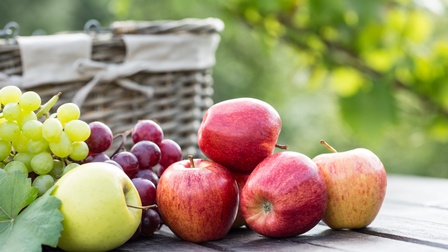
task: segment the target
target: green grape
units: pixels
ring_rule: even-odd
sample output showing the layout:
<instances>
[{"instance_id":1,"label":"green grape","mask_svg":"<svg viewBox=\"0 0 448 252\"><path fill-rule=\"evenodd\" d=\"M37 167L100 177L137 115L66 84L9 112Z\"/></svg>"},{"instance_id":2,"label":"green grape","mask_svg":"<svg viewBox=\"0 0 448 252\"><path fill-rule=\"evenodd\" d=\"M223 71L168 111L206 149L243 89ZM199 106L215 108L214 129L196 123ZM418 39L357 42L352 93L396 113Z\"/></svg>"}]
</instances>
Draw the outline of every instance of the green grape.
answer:
<instances>
[{"instance_id":1,"label":"green grape","mask_svg":"<svg viewBox=\"0 0 448 252\"><path fill-rule=\"evenodd\" d=\"M61 123L58 119L54 118L49 118L43 122L42 129L42 134L43 138L49 142L55 142L59 141L62 131L63 133L63 128Z\"/></svg>"},{"instance_id":2,"label":"green grape","mask_svg":"<svg viewBox=\"0 0 448 252\"><path fill-rule=\"evenodd\" d=\"M22 91L18 87L9 85L11 86L6 86L0 89L0 100L1 104L5 105L9 103L14 102L16 103L19 102L20 96L22 95Z\"/></svg>"},{"instance_id":3,"label":"green grape","mask_svg":"<svg viewBox=\"0 0 448 252\"><path fill-rule=\"evenodd\" d=\"M43 152L49 151L49 144L45 139L41 138L35 140L31 139L28 143L28 152L35 154Z\"/></svg>"},{"instance_id":4,"label":"green grape","mask_svg":"<svg viewBox=\"0 0 448 252\"><path fill-rule=\"evenodd\" d=\"M12 146L11 146L10 142L4 140L0 140L0 161L2 161L6 159L10 154L12 150Z\"/></svg>"},{"instance_id":5,"label":"green grape","mask_svg":"<svg viewBox=\"0 0 448 252\"><path fill-rule=\"evenodd\" d=\"M41 196L46 192L53 186L55 182L54 178L50 175L46 174L47 175L41 175L36 177L33 181L32 186L36 187L38 190L38 196Z\"/></svg>"},{"instance_id":6,"label":"green grape","mask_svg":"<svg viewBox=\"0 0 448 252\"><path fill-rule=\"evenodd\" d=\"M41 122L37 120L31 120L22 125L22 130L23 134L30 139L35 140L42 138L42 122Z\"/></svg>"},{"instance_id":7,"label":"green grape","mask_svg":"<svg viewBox=\"0 0 448 252\"><path fill-rule=\"evenodd\" d=\"M0 139L6 140L7 141L11 141L19 137L20 133L20 129L18 125L14 122L6 121L8 122L1 123L0 126Z\"/></svg>"},{"instance_id":8,"label":"green grape","mask_svg":"<svg viewBox=\"0 0 448 252\"><path fill-rule=\"evenodd\" d=\"M35 173L39 175L43 175L48 173L52 170L53 166L53 158L49 152L43 152L36 154L31 160L31 167Z\"/></svg>"},{"instance_id":9,"label":"green grape","mask_svg":"<svg viewBox=\"0 0 448 252\"><path fill-rule=\"evenodd\" d=\"M80 115L80 110L78 106L76 104L72 103L66 103L59 106L59 108L57 110L57 117L62 124L64 124L70 121L79 119Z\"/></svg>"},{"instance_id":10,"label":"green grape","mask_svg":"<svg viewBox=\"0 0 448 252\"><path fill-rule=\"evenodd\" d=\"M83 160L87 157L89 153L89 149L87 143L82 141L80 142L73 142L72 144L73 150L69 156L72 160L79 161Z\"/></svg>"},{"instance_id":11,"label":"green grape","mask_svg":"<svg viewBox=\"0 0 448 252\"><path fill-rule=\"evenodd\" d=\"M27 91L20 96L19 103L21 108L25 111L33 111L39 109L41 105L41 98L36 92L32 91Z\"/></svg>"},{"instance_id":12,"label":"green grape","mask_svg":"<svg viewBox=\"0 0 448 252\"><path fill-rule=\"evenodd\" d=\"M11 121L17 121L19 118L21 113L21 109L18 103L13 102L5 105L3 109L3 115L6 120Z\"/></svg>"},{"instance_id":13,"label":"green grape","mask_svg":"<svg viewBox=\"0 0 448 252\"><path fill-rule=\"evenodd\" d=\"M63 175L64 175L71 170L79 166L79 164L77 163L71 163L67 165L66 165L63 170Z\"/></svg>"},{"instance_id":14,"label":"green grape","mask_svg":"<svg viewBox=\"0 0 448 252\"><path fill-rule=\"evenodd\" d=\"M55 142L50 142L49 145L51 152L55 155L61 158L64 158L69 156L73 150L72 144L69 138L65 132L62 132L60 136L59 141Z\"/></svg>"},{"instance_id":15,"label":"green grape","mask_svg":"<svg viewBox=\"0 0 448 252\"><path fill-rule=\"evenodd\" d=\"M65 124L64 129L68 136L72 142L85 141L90 137L91 131L89 125L85 122L81 120L73 120Z\"/></svg>"},{"instance_id":16,"label":"green grape","mask_svg":"<svg viewBox=\"0 0 448 252\"><path fill-rule=\"evenodd\" d=\"M19 161L25 164L28 170L28 172L33 172L33 170L31 167L31 161L34 156L34 154L27 152L19 152L21 153L16 153L13 158L14 161Z\"/></svg>"},{"instance_id":17,"label":"green grape","mask_svg":"<svg viewBox=\"0 0 448 252\"><path fill-rule=\"evenodd\" d=\"M28 150L28 144L30 140L21 132L19 135L19 137L13 140L12 141L12 145L15 151L18 152L27 152Z\"/></svg>"},{"instance_id":18,"label":"green grape","mask_svg":"<svg viewBox=\"0 0 448 252\"><path fill-rule=\"evenodd\" d=\"M28 111L22 110L19 117L17 122L20 128L22 128L25 123L29 121L36 120L37 120L37 117L34 111Z\"/></svg>"},{"instance_id":19,"label":"green grape","mask_svg":"<svg viewBox=\"0 0 448 252\"><path fill-rule=\"evenodd\" d=\"M52 176L53 178L58 179L62 176L63 171L64 167L64 165L63 161L56 159L54 159L53 162L53 167L51 171L48 174Z\"/></svg>"},{"instance_id":20,"label":"green grape","mask_svg":"<svg viewBox=\"0 0 448 252\"><path fill-rule=\"evenodd\" d=\"M22 174L27 175L28 175L28 170L25 164L19 161L12 161L8 163L7 163L5 167L4 168L6 172L11 173L15 171L20 171Z\"/></svg>"}]
</instances>

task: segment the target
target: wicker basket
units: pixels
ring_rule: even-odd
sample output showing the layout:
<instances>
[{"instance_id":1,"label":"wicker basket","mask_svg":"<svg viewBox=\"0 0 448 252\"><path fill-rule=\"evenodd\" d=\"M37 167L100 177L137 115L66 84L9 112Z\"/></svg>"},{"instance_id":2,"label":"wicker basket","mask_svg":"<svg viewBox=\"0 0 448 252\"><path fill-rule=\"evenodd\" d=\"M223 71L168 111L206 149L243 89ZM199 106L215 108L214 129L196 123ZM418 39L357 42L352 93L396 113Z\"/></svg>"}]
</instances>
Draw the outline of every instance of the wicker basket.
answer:
<instances>
[{"instance_id":1,"label":"wicker basket","mask_svg":"<svg viewBox=\"0 0 448 252\"><path fill-rule=\"evenodd\" d=\"M113 81L98 84L89 92L81 107L81 118L87 122L98 121L106 123L115 134L130 129L139 119L153 119L161 125L167 138L174 139L181 147L184 155L191 154L198 156L202 155L197 146L197 131L205 111L212 104L213 82L211 67L204 69L197 69L176 71L158 72L142 71L127 77L129 79L143 87L153 87L153 96L149 98L141 92L131 90L124 88ZM126 52L122 38L123 34L153 34L212 33L219 33L223 27L219 19L187 19L182 21L126 22L116 22L106 29L94 26L87 27L86 32L93 36L93 45L91 57L93 61L116 64L123 62ZM43 101L47 101L52 96L59 92L62 94L56 107L62 103L71 102L77 91L86 86L86 80L59 84L49 83L30 88L41 95ZM4 40L0 45L0 73L12 76L22 74L22 66L20 48L17 44Z\"/></svg>"}]
</instances>

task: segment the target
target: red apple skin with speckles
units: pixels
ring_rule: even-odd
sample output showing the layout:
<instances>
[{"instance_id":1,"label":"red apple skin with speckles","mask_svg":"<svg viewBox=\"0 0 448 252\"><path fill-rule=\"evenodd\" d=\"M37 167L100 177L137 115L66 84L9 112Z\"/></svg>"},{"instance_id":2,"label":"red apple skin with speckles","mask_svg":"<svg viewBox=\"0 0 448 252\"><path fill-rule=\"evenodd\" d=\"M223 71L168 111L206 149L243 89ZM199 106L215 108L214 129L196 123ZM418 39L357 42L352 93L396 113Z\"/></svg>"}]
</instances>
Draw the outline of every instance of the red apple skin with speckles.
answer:
<instances>
[{"instance_id":1,"label":"red apple skin with speckles","mask_svg":"<svg viewBox=\"0 0 448 252\"><path fill-rule=\"evenodd\" d=\"M325 182L316 165L309 157L300 153L289 151L283 151L272 155L263 160L252 172L246 182L241 194L240 204L242 212L248 226L258 233L268 237L277 238L291 237L305 233L317 225L322 218L327 204L327 194Z\"/></svg>"},{"instance_id":2,"label":"red apple skin with speckles","mask_svg":"<svg viewBox=\"0 0 448 252\"><path fill-rule=\"evenodd\" d=\"M176 236L186 241L197 243L221 239L228 233L236 217L239 201L239 193L237 184L232 174L224 167L212 161L200 159L194 159L194 167L192 167L189 160L182 160L171 165L164 171L159 180L156 194L158 209L164 222Z\"/></svg>"},{"instance_id":3,"label":"red apple skin with speckles","mask_svg":"<svg viewBox=\"0 0 448 252\"><path fill-rule=\"evenodd\" d=\"M372 151L362 148L358 148L349 151L323 154L317 156L313 159L324 177L326 182L328 193L328 206L323 218L324 223L334 229L357 229L366 227L373 222L381 207L386 193L387 179L385 168L379 158Z\"/></svg>"},{"instance_id":4,"label":"red apple skin with speckles","mask_svg":"<svg viewBox=\"0 0 448 252\"><path fill-rule=\"evenodd\" d=\"M212 106L206 111L198 131L198 145L202 152L210 159L226 167L234 172L241 173L250 173L263 159L272 154L277 142L281 129L282 123L278 112L269 104L263 101L253 98L244 97L227 100L217 103Z\"/></svg>"}]
</instances>

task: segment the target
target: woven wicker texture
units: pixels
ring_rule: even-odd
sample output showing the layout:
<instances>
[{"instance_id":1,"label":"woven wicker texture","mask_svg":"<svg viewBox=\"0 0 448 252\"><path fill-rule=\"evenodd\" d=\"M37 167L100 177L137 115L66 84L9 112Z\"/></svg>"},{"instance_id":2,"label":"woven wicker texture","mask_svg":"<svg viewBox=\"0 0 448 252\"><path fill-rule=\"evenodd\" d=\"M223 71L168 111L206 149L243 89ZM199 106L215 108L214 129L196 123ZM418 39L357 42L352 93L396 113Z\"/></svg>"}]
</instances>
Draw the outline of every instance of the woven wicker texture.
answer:
<instances>
[{"instance_id":1,"label":"woven wicker texture","mask_svg":"<svg viewBox=\"0 0 448 252\"><path fill-rule=\"evenodd\" d=\"M185 157L190 154L197 156L202 156L197 146L197 132L204 113L212 104L213 84L212 69L201 69L192 71L155 72L141 72L127 78L143 86L150 86L154 89L153 97L149 98L140 92L125 89L113 82L101 83L94 87L81 107L81 118L87 122L100 121L108 125L115 134L130 129L139 119L152 119L158 122L164 131L165 137L176 141L181 147ZM181 21L133 22L117 23L105 34L94 34L92 53L92 60L110 63L120 63L124 60L126 49L120 35L125 34L196 32L219 32L222 28L219 23L210 22L210 20L183 20ZM44 102L59 92L63 92L56 107L63 103L70 102L77 91L87 83L83 81L78 81L62 84L45 84L31 89L40 94ZM20 55L20 50L17 44L0 44L0 72L9 75L22 75L22 69ZM128 147L131 143L130 136L127 142Z\"/></svg>"}]
</instances>

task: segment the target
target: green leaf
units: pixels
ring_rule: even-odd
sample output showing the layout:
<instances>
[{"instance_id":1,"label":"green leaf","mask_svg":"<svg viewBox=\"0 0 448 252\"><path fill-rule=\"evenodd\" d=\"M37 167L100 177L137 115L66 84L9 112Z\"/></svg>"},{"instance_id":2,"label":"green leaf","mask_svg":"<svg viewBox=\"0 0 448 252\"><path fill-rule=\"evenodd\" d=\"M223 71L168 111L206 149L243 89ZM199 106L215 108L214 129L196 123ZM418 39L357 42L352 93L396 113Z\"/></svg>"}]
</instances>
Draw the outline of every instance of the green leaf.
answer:
<instances>
[{"instance_id":1,"label":"green leaf","mask_svg":"<svg viewBox=\"0 0 448 252\"><path fill-rule=\"evenodd\" d=\"M332 87L339 96L346 97L352 96L357 93L359 89L363 86L365 81L362 74L358 71L352 68L346 67L339 67L333 71L331 76L330 81Z\"/></svg>"},{"instance_id":2,"label":"green leaf","mask_svg":"<svg viewBox=\"0 0 448 252\"><path fill-rule=\"evenodd\" d=\"M361 90L353 96L347 97L340 97L339 102L343 119L350 125L354 132L359 138L372 143L379 139L385 129L396 122L397 117L396 112L396 106L395 99L387 79L382 79L373 83L371 89L367 90Z\"/></svg>"},{"instance_id":3,"label":"green leaf","mask_svg":"<svg viewBox=\"0 0 448 252\"><path fill-rule=\"evenodd\" d=\"M15 173L11 174L7 174L3 169L0 169L0 183L1 187L0 194L0 233L3 229L4 223L14 218L18 215L20 211L36 199L38 192L37 188L31 187L31 180L22 174Z\"/></svg>"},{"instance_id":4,"label":"green leaf","mask_svg":"<svg viewBox=\"0 0 448 252\"><path fill-rule=\"evenodd\" d=\"M9 174L0 168L0 251L42 251L42 244L54 247L56 247L62 230L62 224L63 216L59 210L60 200L50 194L54 188L52 188L43 195L36 199L37 195L37 188L31 187L31 180L19 172L14 172Z\"/></svg>"}]
</instances>

